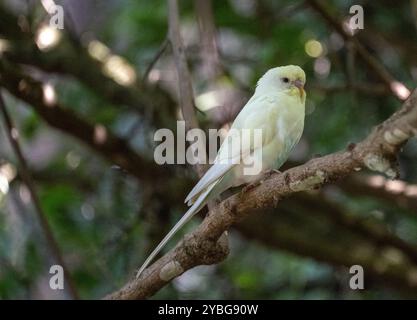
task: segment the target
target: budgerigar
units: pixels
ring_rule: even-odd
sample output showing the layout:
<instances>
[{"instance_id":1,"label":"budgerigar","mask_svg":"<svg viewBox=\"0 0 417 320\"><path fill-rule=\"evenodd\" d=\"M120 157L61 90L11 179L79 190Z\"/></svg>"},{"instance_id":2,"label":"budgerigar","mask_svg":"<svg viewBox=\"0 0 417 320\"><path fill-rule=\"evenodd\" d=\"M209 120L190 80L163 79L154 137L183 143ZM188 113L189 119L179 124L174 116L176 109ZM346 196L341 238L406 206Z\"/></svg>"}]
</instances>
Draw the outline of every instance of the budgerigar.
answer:
<instances>
[{"instance_id":1,"label":"budgerigar","mask_svg":"<svg viewBox=\"0 0 417 320\"><path fill-rule=\"evenodd\" d=\"M270 69L259 79L254 94L237 116L228 134L224 140L212 165L187 196L185 202L191 207L154 250L146 260L137 273L137 278L177 231L193 217L211 199L215 198L228 188L254 182L260 176L245 174L245 158L250 157L262 167L262 172L266 172L272 169L278 169L287 159L294 146L298 143L304 129L305 104L306 94L304 90L306 79L304 71L298 66L289 65ZM238 134L248 128L251 132L261 128L262 136L261 146L257 146L253 143L253 139L248 142L240 144L238 148L229 146L232 140L227 138L230 134ZM241 161L231 161L231 157L239 157Z\"/></svg>"}]
</instances>

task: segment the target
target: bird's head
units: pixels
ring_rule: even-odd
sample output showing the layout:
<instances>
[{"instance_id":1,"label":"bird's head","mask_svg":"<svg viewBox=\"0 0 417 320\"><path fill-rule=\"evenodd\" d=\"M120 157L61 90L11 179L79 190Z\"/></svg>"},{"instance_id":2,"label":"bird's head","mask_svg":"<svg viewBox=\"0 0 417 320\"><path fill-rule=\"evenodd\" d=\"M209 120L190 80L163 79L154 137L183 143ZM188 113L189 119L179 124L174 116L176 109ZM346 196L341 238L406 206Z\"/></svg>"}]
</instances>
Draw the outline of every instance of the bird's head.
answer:
<instances>
[{"instance_id":1,"label":"bird's head","mask_svg":"<svg viewBox=\"0 0 417 320\"><path fill-rule=\"evenodd\" d=\"M295 96L299 96L301 100L305 100L306 94L304 90L304 87L306 80L305 72L299 66L291 65L287 65L289 66L284 66L273 68L269 70L262 76L258 82L256 91L259 93L272 93L276 91L282 91L286 92L290 95Z\"/></svg>"}]
</instances>

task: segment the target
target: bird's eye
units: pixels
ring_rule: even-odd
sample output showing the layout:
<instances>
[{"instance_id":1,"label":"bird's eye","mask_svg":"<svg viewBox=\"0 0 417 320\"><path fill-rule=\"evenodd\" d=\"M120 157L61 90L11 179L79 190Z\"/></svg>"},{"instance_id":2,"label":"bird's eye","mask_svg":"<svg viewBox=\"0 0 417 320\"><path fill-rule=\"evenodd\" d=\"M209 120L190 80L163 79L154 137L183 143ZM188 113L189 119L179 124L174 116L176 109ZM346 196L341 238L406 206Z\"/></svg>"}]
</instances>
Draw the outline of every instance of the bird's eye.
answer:
<instances>
[{"instance_id":1,"label":"bird's eye","mask_svg":"<svg viewBox=\"0 0 417 320\"><path fill-rule=\"evenodd\" d=\"M288 83L289 82L289 78L287 77L283 77L282 80L284 83Z\"/></svg>"}]
</instances>

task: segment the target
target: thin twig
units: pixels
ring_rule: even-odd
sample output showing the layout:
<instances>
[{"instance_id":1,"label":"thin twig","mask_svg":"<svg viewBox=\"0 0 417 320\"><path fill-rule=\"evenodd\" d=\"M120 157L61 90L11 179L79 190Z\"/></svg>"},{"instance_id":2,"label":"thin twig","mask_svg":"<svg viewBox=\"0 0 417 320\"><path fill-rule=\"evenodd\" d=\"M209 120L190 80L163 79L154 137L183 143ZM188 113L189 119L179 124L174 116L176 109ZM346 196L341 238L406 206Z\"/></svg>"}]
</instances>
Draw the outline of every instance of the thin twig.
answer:
<instances>
[{"instance_id":1,"label":"thin twig","mask_svg":"<svg viewBox=\"0 0 417 320\"><path fill-rule=\"evenodd\" d=\"M157 62L160 58L167 48L169 43L168 39L166 38L163 42L153 58L149 64L143 76L143 82L147 82L148 80L149 75L152 70Z\"/></svg>"},{"instance_id":2,"label":"thin twig","mask_svg":"<svg viewBox=\"0 0 417 320\"><path fill-rule=\"evenodd\" d=\"M382 81L398 99L402 101L408 98L404 96L404 91L409 90L404 84L396 80L382 64L372 55L368 51L360 42L354 35L350 34L344 29L342 25L320 2L316 0L308 0L308 2L313 9L320 14L325 21L346 41L350 43L355 46L357 52L363 60L369 67Z\"/></svg>"},{"instance_id":3,"label":"thin twig","mask_svg":"<svg viewBox=\"0 0 417 320\"><path fill-rule=\"evenodd\" d=\"M335 93L344 92L347 90L355 91L359 93L367 95L382 96L390 95L391 93L384 84L379 84L359 83L349 84L349 83L337 85L325 85L318 83L313 83L308 85L308 89L320 92L326 93Z\"/></svg>"},{"instance_id":4,"label":"thin twig","mask_svg":"<svg viewBox=\"0 0 417 320\"><path fill-rule=\"evenodd\" d=\"M61 252L46 217L37 194L36 189L29 172L28 166L20 147L18 140L18 132L11 119L4 102L2 95L0 91L0 107L6 128L7 133L11 146L17 157L19 170L22 179L26 185L31 196L32 202L33 202L38 221L40 225L54 260L63 268L66 281L68 285L68 292L72 299L78 299L78 294L69 273Z\"/></svg>"}]
</instances>

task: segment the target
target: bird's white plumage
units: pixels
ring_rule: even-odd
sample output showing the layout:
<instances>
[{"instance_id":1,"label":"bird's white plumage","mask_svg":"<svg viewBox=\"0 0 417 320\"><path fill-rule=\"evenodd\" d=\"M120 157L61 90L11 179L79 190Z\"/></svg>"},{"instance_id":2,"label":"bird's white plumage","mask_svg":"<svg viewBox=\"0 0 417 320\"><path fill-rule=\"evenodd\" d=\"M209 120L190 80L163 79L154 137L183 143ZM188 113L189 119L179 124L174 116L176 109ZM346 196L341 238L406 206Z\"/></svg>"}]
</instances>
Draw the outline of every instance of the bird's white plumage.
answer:
<instances>
[{"instance_id":1,"label":"bird's white plumage","mask_svg":"<svg viewBox=\"0 0 417 320\"><path fill-rule=\"evenodd\" d=\"M191 206L180 220L165 237L146 260L138 272L137 277L142 272L177 231L186 223L211 199L217 196L228 188L255 181L260 177L245 174L245 164L249 158L262 167L263 171L279 168L287 158L291 150L299 140L303 131L304 119L305 94L303 88L305 81L304 71L299 66L285 66L271 69L259 80L254 94L238 115L223 143L212 166L205 174L186 197L185 202ZM245 128L253 133L256 129L262 129L262 143L260 147L253 143L253 138L249 142L231 146L232 135L240 135ZM237 159L241 161L233 161Z\"/></svg>"}]
</instances>

